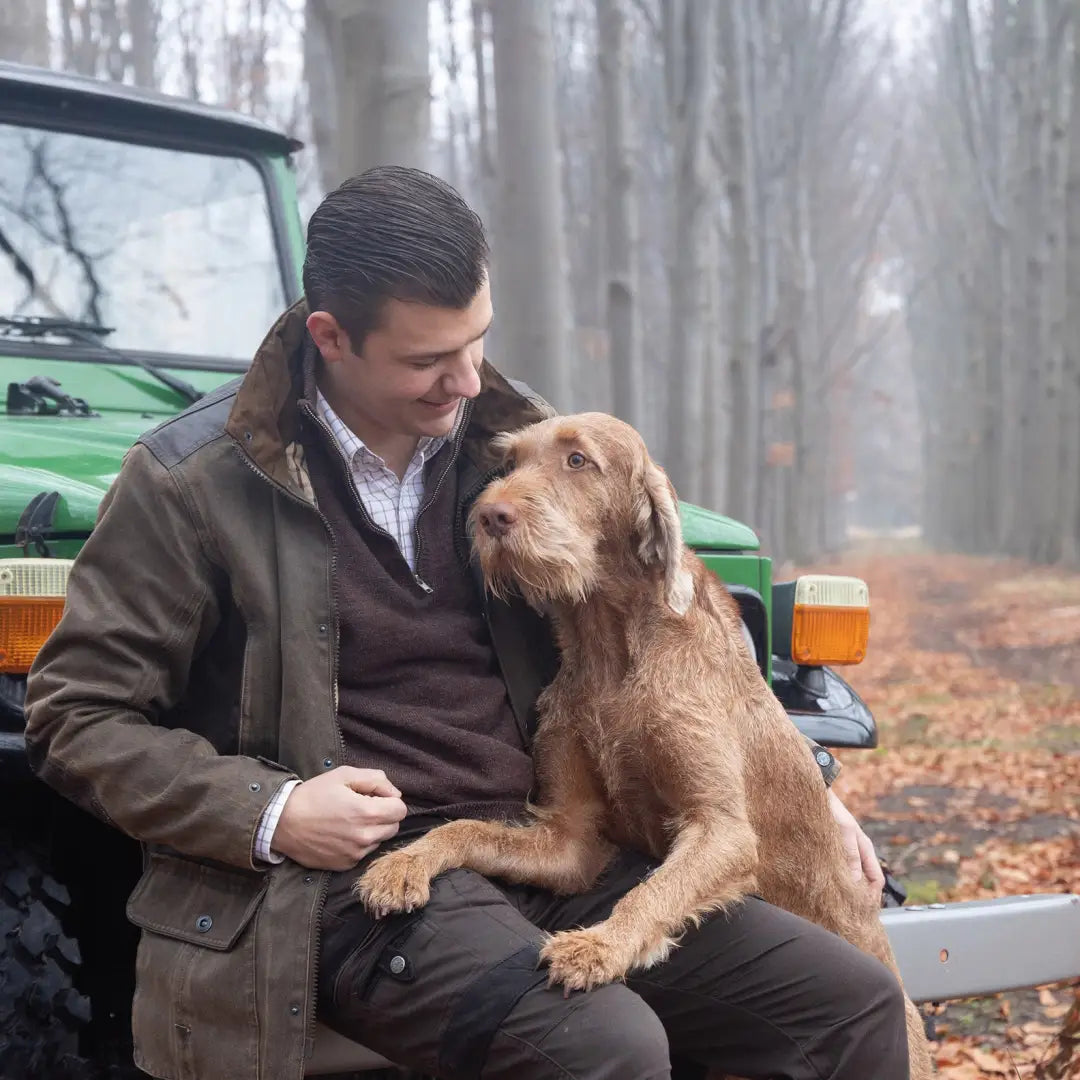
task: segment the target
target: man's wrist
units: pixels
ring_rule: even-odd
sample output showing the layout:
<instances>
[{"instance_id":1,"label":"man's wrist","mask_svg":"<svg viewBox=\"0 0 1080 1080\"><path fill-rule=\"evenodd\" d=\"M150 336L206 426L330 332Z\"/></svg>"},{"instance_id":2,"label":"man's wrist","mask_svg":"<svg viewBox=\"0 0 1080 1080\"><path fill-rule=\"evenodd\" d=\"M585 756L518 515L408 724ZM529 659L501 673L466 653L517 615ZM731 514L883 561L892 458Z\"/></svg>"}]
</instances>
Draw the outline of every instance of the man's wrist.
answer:
<instances>
[{"instance_id":1,"label":"man's wrist","mask_svg":"<svg viewBox=\"0 0 1080 1080\"><path fill-rule=\"evenodd\" d=\"M292 791L301 781L297 779L291 779L282 784L264 811L256 833L254 852L257 861L276 865L284 861L284 856L273 849L273 838L285 804Z\"/></svg>"}]
</instances>

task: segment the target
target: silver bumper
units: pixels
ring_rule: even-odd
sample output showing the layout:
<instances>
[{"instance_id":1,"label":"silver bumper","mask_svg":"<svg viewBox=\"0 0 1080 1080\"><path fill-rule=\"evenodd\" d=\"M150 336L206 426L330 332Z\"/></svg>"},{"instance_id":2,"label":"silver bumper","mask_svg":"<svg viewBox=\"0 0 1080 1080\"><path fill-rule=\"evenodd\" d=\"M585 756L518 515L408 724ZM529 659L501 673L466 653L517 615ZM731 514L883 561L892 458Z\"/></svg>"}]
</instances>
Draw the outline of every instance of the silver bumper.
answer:
<instances>
[{"instance_id":1,"label":"silver bumper","mask_svg":"<svg viewBox=\"0 0 1080 1080\"><path fill-rule=\"evenodd\" d=\"M881 916L896 955L908 995L916 1002L942 1001L1040 985L1080 976L1080 896L1069 894L1041 894L973 901L883 909Z\"/></svg>"}]
</instances>

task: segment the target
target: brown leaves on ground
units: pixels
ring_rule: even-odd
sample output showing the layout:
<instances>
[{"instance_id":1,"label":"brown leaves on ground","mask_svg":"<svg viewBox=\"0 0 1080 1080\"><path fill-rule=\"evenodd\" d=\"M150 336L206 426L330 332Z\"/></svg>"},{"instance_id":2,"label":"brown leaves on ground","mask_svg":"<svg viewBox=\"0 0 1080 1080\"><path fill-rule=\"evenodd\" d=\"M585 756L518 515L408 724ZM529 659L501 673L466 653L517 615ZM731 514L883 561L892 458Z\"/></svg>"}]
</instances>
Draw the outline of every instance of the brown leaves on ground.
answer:
<instances>
[{"instance_id":1,"label":"brown leaves on ground","mask_svg":"<svg viewBox=\"0 0 1080 1080\"><path fill-rule=\"evenodd\" d=\"M872 625L868 659L860 666L842 671L874 712L879 728L879 748L871 752L845 751L837 791L911 890L912 899L951 901L1035 892L1080 892L1080 575L1010 561L919 553L907 555L852 554L816 570L862 576L871 587ZM1080 1080L1080 988L1056 987L940 1007L936 1055L941 1075L952 1080L1005 1077Z\"/></svg>"}]
</instances>

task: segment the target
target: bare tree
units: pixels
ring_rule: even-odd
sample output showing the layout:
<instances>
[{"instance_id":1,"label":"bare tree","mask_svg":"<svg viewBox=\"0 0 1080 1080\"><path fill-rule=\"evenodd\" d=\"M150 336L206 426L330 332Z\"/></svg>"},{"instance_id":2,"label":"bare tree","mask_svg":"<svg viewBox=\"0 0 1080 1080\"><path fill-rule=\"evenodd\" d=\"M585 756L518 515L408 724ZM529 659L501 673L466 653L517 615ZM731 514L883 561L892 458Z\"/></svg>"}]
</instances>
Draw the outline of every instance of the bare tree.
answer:
<instances>
[{"instance_id":1,"label":"bare tree","mask_svg":"<svg viewBox=\"0 0 1080 1080\"><path fill-rule=\"evenodd\" d=\"M717 0L665 0L662 7L665 67L674 159L673 242L669 271L670 305L666 467L682 497L693 500L702 498L706 382L704 329L709 301L706 285L707 232L709 225L710 161L707 139L715 85L716 20Z\"/></svg>"},{"instance_id":2,"label":"bare tree","mask_svg":"<svg viewBox=\"0 0 1080 1080\"><path fill-rule=\"evenodd\" d=\"M396 0L391 4L376 0L308 0L305 48L305 68L313 114L313 133L318 150L324 186L328 188L378 163L429 167L430 91L427 0ZM332 72L332 94L326 85L326 71Z\"/></svg>"},{"instance_id":3,"label":"bare tree","mask_svg":"<svg viewBox=\"0 0 1080 1080\"><path fill-rule=\"evenodd\" d=\"M623 0L596 0L598 33L597 48L602 99L601 117L604 136L605 240L606 264L606 319L615 414L638 427L643 423L644 398L637 271L637 229L636 164L631 138L626 14Z\"/></svg>"},{"instance_id":4,"label":"bare tree","mask_svg":"<svg viewBox=\"0 0 1080 1080\"><path fill-rule=\"evenodd\" d=\"M564 412L572 407L569 355L567 276L555 114L555 86L550 5L542 0L516 0L512 4L498 3L491 8L493 39L498 178L495 238L499 275L494 285L505 369L529 382Z\"/></svg>"},{"instance_id":5,"label":"bare tree","mask_svg":"<svg viewBox=\"0 0 1080 1080\"><path fill-rule=\"evenodd\" d=\"M146 88L154 88L158 85L157 74L157 55L159 43L160 13L157 0L128 0L127 7L128 25L131 44L131 65L134 84Z\"/></svg>"},{"instance_id":6,"label":"bare tree","mask_svg":"<svg viewBox=\"0 0 1080 1080\"><path fill-rule=\"evenodd\" d=\"M731 419L725 511L744 520L752 520L756 512L761 401L758 361L761 322L758 292L760 277L756 206L757 187L751 119L750 57L745 0L728 0L720 6L720 37L724 71L725 158L727 163L726 192L730 210L730 276L728 292L728 372Z\"/></svg>"},{"instance_id":7,"label":"bare tree","mask_svg":"<svg viewBox=\"0 0 1080 1080\"><path fill-rule=\"evenodd\" d=\"M0 58L15 62L40 66L47 66L49 62L49 32L46 5L39 3L25 3L13 0L0 5Z\"/></svg>"}]
</instances>

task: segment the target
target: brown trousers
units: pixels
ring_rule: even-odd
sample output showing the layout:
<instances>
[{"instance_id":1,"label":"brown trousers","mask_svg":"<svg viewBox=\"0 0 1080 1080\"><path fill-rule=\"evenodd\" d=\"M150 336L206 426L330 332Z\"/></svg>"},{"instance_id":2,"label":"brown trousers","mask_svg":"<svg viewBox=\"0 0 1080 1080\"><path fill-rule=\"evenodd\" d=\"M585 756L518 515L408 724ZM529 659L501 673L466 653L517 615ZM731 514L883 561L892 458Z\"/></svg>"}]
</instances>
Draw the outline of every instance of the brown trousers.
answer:
<instances>
[{"instance_id":1,"label":"brown trousers","mask_svg":"<svg viewBox=\"0 0 1080 1080\"><path fill-rule=\"evenodd\" d=\"M450 871L434 881L430 903L421 911L376 922L348 894L358 871L335 875L324 914L318 1008L325 1023L406 1067L447 1080L668 1080L673 1055L745 1077L810 1080L908 1080L908 1065L903 1000L895 979L882 965L831 933L751 897L730 917L716 916L689 932L666 962L623 983L565 997L561 988L548 988L536 958L545 933L594 923L607 916L617 899L646 874L651 864L638 854L621 853L592 892L561 898L540 889L499 884L466 870Z\"/></svg>"}]
</instances>

